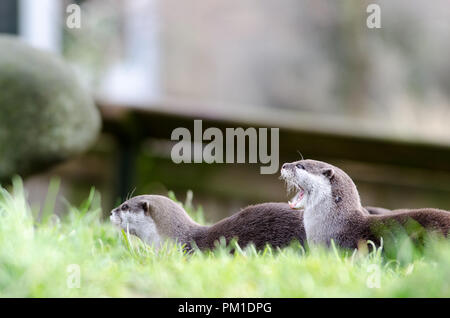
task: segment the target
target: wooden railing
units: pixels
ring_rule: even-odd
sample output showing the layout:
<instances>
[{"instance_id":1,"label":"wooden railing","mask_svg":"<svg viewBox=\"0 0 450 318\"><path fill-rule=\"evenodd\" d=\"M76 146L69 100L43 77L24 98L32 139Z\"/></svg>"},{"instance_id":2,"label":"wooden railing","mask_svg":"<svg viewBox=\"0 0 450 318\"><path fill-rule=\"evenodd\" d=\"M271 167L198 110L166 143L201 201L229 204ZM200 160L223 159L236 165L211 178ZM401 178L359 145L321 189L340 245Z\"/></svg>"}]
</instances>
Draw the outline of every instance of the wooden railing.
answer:
<instances>
[{"instance_id":1,"label":"wooden railing","mask_svg":"<svg viewBox=\"0 0 450 318\"><path fill-rule=\"evenodd\" d=\"M446 140L439 141L428 139L419 140L402 136L395 137L370 122L355 121L351 119L341 120L334 120L325 116L275 111L267 109L228 110L225 106L221 107L215 106L212 110L204 105L195 105L173 101L163 105L157 104L145 106L139 105L135 106L131 105L122 106L104 103L99 103L103 115L105 131L120 135L125 138L141 139L149 137L153 138L170 139L171 131L177 127L185 127L193 129L193 119L202 119L204 128L211 127L217 127L222 130L227 127L280 127L280 158L291 160L297 157L297 149L310 158L321 157L338 158L359 161L450 171L450 142Z\"/></svg>"}]
</instances>

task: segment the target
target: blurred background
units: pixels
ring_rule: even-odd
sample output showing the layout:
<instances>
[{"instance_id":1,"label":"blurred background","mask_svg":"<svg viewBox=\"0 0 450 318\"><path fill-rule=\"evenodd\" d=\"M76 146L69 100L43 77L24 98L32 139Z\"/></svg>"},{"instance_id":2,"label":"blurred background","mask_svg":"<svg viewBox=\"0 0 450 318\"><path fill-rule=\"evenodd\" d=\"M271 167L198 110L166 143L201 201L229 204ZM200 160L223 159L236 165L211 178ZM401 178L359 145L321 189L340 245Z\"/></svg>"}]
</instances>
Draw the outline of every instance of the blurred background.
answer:
<instances>
[{"instance_id":1,"label":"blurred background","mask_svg":"<svg viewBox=\"0 0 450 318\"><path fill-rule=\"evenodd\" d=\"M287 200L284 183L275 175L259 175L260 164L174 164L170 158L172 130L177 127L193 128L193 119L203 119L203 127L275 127L280 128L280 163L298 160L300 151L305 158L329 161L347 171L359 188L363 204L394 208L431 206L450 210L450 1L400 0L395 1L325 0L208 1L144 0L96 0L74 1L52 0L1 0L0 5L0 33L14 34L32 46L60 55L69 63L94 99L102 118L102 132L89 151L25 178L30 200L37 205L45 199L50 179L60 177L60 196L75 204L86 198L92 185L100 192L105 214L129 194L157 193L164 194L171 190L183 201L189 189L194 192L194 204L202 204L207 221L218 220L251 203ZM372 2L381 7L381 28L368 29L366 8ZM74 3L81 7L81 28L67 27L67 6Z\"/></svg>"}]
</instances>

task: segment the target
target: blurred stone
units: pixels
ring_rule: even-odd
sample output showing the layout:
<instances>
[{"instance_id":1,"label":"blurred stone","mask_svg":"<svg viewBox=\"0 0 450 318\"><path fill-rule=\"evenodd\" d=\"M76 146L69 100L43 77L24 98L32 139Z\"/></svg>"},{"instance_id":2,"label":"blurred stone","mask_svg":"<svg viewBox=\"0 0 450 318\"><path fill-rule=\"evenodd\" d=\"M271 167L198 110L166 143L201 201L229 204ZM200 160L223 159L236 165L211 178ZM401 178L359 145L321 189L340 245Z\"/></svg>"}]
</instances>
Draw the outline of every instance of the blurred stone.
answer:
<instances>
[{"instance_id":1,"label":"blurred stone","mask_svg":"<svg viewBox=\"0 0 450 318\"><path fill-rule=\"evenodd\" d=\"M17 174L23 177L45 169L52 165L84 151L95 141L101 127L101 119L92 97L86 88L82 86L70 65L57 56L33 48L22 42L18 38L10 36L0 36L0 181L8 181L13 175Z\"/></svg>"}]
</instances>

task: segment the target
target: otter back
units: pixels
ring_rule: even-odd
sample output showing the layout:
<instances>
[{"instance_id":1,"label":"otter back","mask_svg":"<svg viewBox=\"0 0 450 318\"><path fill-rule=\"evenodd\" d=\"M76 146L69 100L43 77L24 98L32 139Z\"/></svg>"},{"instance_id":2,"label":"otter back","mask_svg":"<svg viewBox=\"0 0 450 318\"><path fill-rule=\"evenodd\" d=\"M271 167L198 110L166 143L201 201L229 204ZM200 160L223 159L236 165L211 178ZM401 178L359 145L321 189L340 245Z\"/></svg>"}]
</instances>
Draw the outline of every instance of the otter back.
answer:
<instances>
[{"instance_id":1,"label":"otter back","mask_svg":"<svg viewBox=\"0 0 450 318\"><path fill-rule=\"evenodd\" d=\"M287 203L264 203L250 206L210 227L201 231L195 235L194 240L200 249L214 248L214 242L219 240L222 236L226 239L227 243L234 238L238 238L238 242L239 246L244 247L252 242L257 249L262 249L267 244L276 247L283 247L288 245L293 241L298 241L302 246L306 238L303 226L303 212L292 210Z\"/></svg>"}]
</instances>

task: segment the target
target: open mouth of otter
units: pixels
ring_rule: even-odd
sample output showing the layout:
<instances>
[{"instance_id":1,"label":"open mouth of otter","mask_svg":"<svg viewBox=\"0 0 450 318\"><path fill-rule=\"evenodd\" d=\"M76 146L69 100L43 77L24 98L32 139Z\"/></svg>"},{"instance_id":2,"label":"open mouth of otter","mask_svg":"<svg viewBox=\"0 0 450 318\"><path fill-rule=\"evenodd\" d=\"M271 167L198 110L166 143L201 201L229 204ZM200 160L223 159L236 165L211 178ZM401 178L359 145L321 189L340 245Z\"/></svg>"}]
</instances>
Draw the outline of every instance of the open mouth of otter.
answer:
<instances>
[{"instance_id":1,"label":"open mouth of otter","mask_svg":"<svg viewBox=\"0 0 450 318\"><path fill-rule=\"evenodd\" d=\"M304 196L304 189L300 187L298 187L299 189L299 191L294 197L291 201L288 201L290 208L294 209L298 209L302 208L302 200Z\"/></svg>"}]
</instances>

